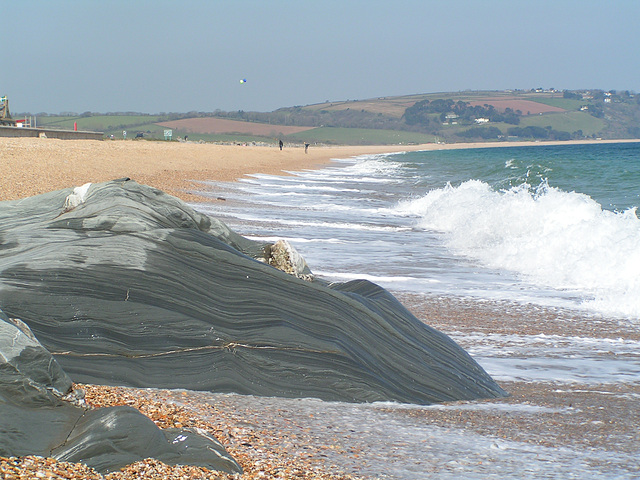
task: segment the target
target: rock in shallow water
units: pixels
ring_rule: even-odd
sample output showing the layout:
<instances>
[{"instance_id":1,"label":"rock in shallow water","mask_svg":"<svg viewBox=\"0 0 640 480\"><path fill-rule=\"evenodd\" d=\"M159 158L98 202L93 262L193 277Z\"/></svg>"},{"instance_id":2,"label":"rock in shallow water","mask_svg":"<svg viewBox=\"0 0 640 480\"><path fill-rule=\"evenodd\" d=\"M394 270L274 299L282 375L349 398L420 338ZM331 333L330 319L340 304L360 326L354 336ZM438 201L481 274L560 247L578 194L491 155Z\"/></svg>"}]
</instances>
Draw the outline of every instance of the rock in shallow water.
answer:
<instances>
[{"instance_id":1,"label":"rock in shallow water","mask_svg":"<svg viewBox=\"0 0 640 480\"><path fill-rule=\"evenodd\" d=\"M256 260L264 256L265 245L242 238L217 221L198 213L179 200L147 186L126 179L90 186L78 206L65 212L65 200L72 188L17 201L0 203L0 308L12 316L22 318L75 381L161 388L179 388L260 395L317 398L342 401L395 401L425 404L443 401L504 396L505 392L450 338L421 323L386 291L370 282L358 281L334 285L305 281Z\"/></svg>"}]
</instances>

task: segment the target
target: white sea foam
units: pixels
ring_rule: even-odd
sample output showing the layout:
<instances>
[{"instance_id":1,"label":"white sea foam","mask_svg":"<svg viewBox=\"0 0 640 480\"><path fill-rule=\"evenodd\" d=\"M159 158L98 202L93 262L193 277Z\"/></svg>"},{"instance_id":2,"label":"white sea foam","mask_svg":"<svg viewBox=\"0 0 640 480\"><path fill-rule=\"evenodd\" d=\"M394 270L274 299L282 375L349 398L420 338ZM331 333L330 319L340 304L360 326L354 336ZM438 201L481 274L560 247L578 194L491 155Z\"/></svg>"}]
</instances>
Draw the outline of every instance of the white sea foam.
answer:
<instances>
[{"instance_id":1,"label":"white sea foam","mask_svg":"<svg viewBox=\"0 0 640 480\"><path fill-rule=\"evenodd\" d=\"M640 222L634 209L619 213L607 211L587 195L564 191L542 184L536 189L524 184L506 191L495 191L486 183L476 180L469 180L456 187L450 185L431 191L421 198L401 203L398 207L399 213L418 216L417 227L446 233L446 245L457 254L474 259L491 268L505 269L520 274L529 281L542 286L572 291L584 298L583 305L604 313L640 318Z\"/></svg>"},{"instance_id":2,"label":"white sea foam","mask_svg":"<svg viewBox=\"0 0 640 480\"><path fill-rule=\"evenodd\" d=\"M264 183L259 186L264 189L272 188L288 190L294 188L298 191L316 191L337 193L338 192L367 192L367 190L354 189L350 188L339 188L332 186L307 181L305 182L296 183L294 187L289 184L270 184Z\"/></svg>"},{"instance_id":3,"label":"white sea foam","mask_svg":"<svg viewBox=\"0 0 640 480\"><path fill-rule=\"evenodd\" d=\"M411 229L407 227L400 227L377 225L373 224L355 223L326 222L306 221L297 220L277 219L272 219L266 221L292 226L298 226L336 229L345 230L388 232L407 231ZM262 221L258 218L251 218L252 221Z\"/></svg>"},{"instance_id":4,"label":"white sea foam","mask_svg":"<svg viewBox=\"0 0 640 480\"><path fill-rule=\"evenodd\" d=\"M342 175L346 174L359 177L362 176L369 176L373 175L377 177L385 177L391 175L395 172L403 167L402 163L389 160L389 155L365 155L345 160L337 160L337 162L350 164L339 171Z\"/></svg>"},{"instance_id":5,"label":"white sea foam","mask_svg":"<svg viewBox=\"0 0 640 480\"><path fill-rule=\"evenodd\" d=\"M259 236L245 235L245 238L252 240L263 242L275 242L279 240L286 240L291 243L312 243L345 244L349 243L347 241L335 238L330 238L326 239L322 238L305 238L299 237L267 236Z\"/></svg>"},{"instance_id":6,"label":"white sea foam","mask_svg":"<svg viewBox=\"0 0 640 480\"><path fill-rule=\"evenodd\" d=\"M430 283L438 283L438 280L432 279L424 279L418 280L414 277L402 276L371 275L362 273L353 273L335 272L318 270L313 272L319 276L341 281L358 280L367 280L376 283L416 282L420 281Z\"/></svg>"},{"instance_id":7,"label":"white sea foam","mask_svg":"<svg viewBox=\"0 0 640 480\"><path fill-rule=\"evenodd\" d=\"M382 184L395 183L398 181L393 178L376 177L362 176L362 171L348 176L342 176L338 174L334 174L330 176L324 175L304 174L304 180L309 179L333 183L352 182L356 176L358 183L373 183Z\"/></svg>"}]
</instances>

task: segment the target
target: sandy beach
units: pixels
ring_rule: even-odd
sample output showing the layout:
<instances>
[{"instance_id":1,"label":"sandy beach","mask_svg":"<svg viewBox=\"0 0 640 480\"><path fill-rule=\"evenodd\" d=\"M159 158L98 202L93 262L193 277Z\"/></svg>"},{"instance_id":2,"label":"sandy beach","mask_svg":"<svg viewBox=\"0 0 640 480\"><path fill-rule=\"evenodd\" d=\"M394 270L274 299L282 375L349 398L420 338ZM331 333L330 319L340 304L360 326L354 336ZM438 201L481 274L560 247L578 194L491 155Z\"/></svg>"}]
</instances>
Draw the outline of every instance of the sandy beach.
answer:
<instances>
[{"instance_id":1,"label":"sandy beach","mask_svg":"<svg viewBox=\"0 0 640 480\"><path fill-rule=\"evenodd\" d=\"M198 187L192 181L201 180L232 181L251 173L280 173L284 171L312 168L328 162L333 158L346 158L358 155L422 149L430 146L407 146L321 147L311 146L306 154L301 146L287 146L281 151L275 146L222 145L202 143L131 141L64 140L31 138L0 138L0 162L3 172L0 182L0 200L13 200L86 183L106 181L124 177L152 186L188 201L194 199L190 192Z\"/></svg>"},{"instance_id":2,"label":"sandy beach","mask_svg":"<svg viewBox=\"0 0 640 480\"><path fill-rule=\"evenodd\" d=\"M325 164L336 158L348 158L360 155L409 151L499 147L533 145L545 145L549 142L517 142L362 146L311 146L306 154L302 146L287 146L281 151L275 146L229 145L183 142L66 140L33 138L0 138L0 164L3 173L0 179L0 200L14 200L64 188L128 177L140 183L150 185L187 201L195 201L198 185L193 181L233 181L247 174L259 173L278 174L286 171L309 169ZM580 143L602 143L603 141L586 141Z\"/></svg>"},{"instance_id":3,"label":"sandy beach","mask_svg":"<svg viewBox=\"0 0 640 480\"><path fill-rule=\"evenodd\" d=\"M420 478L466 471L495 474L490 462L505 458L522 445L541 458L545 455L569 472L572 468L553 458L570 458L566 452L599 452L576 467L575 478L580 478L579 466L590 471L626 472L617 478L638 478L640 468L627 462L640 450L640 384L637 379L622 384L559 384L551 379L547 382L499 382L511 397L483 402L458 402L445 408L423 409L378 404L365 411L367 418L378 416L403 424L428 424L438 431L428 448L437 450L451 432L470 438L483 438L495 445L496 458L457 458L455 462L415 465L414 450L426 444L412 443L409 435L392 444L376 445L359 440L375 440L356 423L340 426L340 420L331 421L334 410L320 410L315 415L301 409L301 401L272 402L232 395L211 395L206 393L83 385L90 406L127 405L136 407L160 426L198 427L214 434L246 470L239 478L192 467L168 467L152 459L104 476L82 466L34 457L0 458L0 479L33 478L37 472L41 478L237 478L241 479L266 478L376 478L374 459L384 454L387 462L405 463L425 473ZM528 145L541 145L545 143L426 144L418 145L342 147L311 146L306 155L302 147L286 146L281 152L277 147L134 141L107 141L0 138L0 200L14 200L58 189L126 177L155 187L189 202L204 200L197 195L200 180L232 181L251 173L277 174L291 170L313 169L328 163L333 158L404 151ZM640 341L640 328L636 323L596 317L588 318L559 310L445 298L417 298L407 295L398 297L416 317L464 344L466 334L488 335L497 333L507 340L512 335L590 339ZM603 362L625 359L613 350L598 352ZM534 471L506 478L540 478ZM514 345L495 345L508 350ZM347 407L326 405L336 410Z\"/></svg>"}]
</instances>

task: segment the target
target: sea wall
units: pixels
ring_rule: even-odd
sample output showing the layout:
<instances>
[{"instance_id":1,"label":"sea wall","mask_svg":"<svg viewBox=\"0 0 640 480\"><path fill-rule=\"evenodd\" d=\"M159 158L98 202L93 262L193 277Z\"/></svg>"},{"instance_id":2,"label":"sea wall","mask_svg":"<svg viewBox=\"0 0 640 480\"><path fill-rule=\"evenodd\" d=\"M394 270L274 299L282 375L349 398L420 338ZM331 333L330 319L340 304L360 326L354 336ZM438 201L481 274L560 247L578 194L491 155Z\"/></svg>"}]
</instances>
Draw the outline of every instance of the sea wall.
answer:
<instances>
[{"instance_id":1,"label":"sea wall","mask_svg":"<svg viewBox=\"0 0 640 480\"><path fill-rule=\"evenodd\" d=\"M18 127L6 126L0 126L0 137L41 137L61 139L65 140L72 139L85 139L102 140L104 134L101 132L67 130L61 130L41 128Z\"/></svg>"}]
</instances>

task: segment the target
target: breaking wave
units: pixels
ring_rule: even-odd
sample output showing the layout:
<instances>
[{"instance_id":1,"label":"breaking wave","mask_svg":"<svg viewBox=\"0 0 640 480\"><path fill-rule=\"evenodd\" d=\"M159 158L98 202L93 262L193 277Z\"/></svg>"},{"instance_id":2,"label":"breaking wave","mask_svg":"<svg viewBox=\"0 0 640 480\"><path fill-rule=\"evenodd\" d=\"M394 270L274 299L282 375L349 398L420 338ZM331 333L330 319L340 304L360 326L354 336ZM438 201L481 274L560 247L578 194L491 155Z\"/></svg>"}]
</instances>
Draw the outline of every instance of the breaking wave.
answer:
<instances>
[{"instance_id":1,"label":"breaking wave","mask_svg":"<svg viewBox=\"0 0 640 480\"><path fill-rule=\"evenodd\" d=\"M607 211L588 195L565 191L549 186L545 180L536 188L525 183L506 190L495 190L487 183L477 180L469 180L457 186L448 185L431 191L422 197L402 202L398 206L399 213L418 217L416 227L445 233L446 246L456 254L473 259L488 267L507 270L518 274L537 285L572 291L584 298L582 305L605 313L640 318L640 223L634 207L622 212Z\"/></svg>"}]
</instances>

